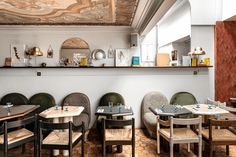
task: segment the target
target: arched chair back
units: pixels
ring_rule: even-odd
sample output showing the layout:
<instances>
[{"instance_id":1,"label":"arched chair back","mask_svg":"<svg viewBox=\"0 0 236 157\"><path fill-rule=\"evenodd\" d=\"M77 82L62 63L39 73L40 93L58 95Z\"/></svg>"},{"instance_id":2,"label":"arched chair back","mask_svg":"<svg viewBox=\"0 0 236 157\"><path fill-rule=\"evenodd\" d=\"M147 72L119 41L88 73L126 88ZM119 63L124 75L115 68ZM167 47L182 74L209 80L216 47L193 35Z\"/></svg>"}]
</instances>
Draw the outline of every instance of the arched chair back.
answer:
<instances>
[{"instance_id":1,"label":"arched chair back","mask_svg":"<svg viewBox=\"0 0 236 157\"><path fill-rule=\"evenodd\" d=\"M170 101L170 104L187 105L196 104L197 102L197 101L194 95L188 92L177 92L179 93L175 93L172 97Z\"/></svg>"},{"instance_id":2,"label":"arched chair back","mask_svg":"<svg viewBox=\"0 0 236 157\"><path fill-rule=\"evenodd\" d=\"M28 101L27 97L20 93L11 93L4 95L1 99L1 104L4 105L9 102L10 102L14 105L24 105L28 104L29 101Z\"/></svg>"},{"instance_id":3,"label":"arched chair back","mask_svg":"<svg viewBox=\"0 0 236 157\"><path fill-rule=\"evenodd\" d=\"M67 95L62 102L62 106L68 103L68 105L73 106L83 106L84 108L83 112L78 116L73 117L73 120L74 124L78 125L82 124L82 121L84 121L85 125L85 129L87 130L89 126L91 117L91 112L90 101L87 95L86 95L82 93L72 93L68 95Z\"/></svg>"},{"instance_id":4,"label":"arched chair back","mask_svg":"<svg viewBox=\"0 0 236 157\"><path fill-rule=\"evenodd\" d=\"M99 106L108 106L109 101L110 102L113 102L113 106L117 106L115 105L120 104L125 105L125 101L122 95L118 93L112 92L108 92L110 93L107 93L101 97L99 104Z\"/></svg>"},{"instance_id":5,"label":"arched chair back","mask_svg":"<svg viewBox=\"0 0 236 157\"><path fill-rule=\"evenodd\" d=\"M157 107L161 105L165 105L168 104L168 99L167 101L166 95L165 97L162 93L155 91L154 91L146 94L143 99L141 107L141 118L144 125L147 129L147 130L151 137L156 138L156 115L155 115L150 111L149 107Z\"/></svg>"},{"instance_id":6,"label":"arched chair back","mask_svg":"<svg viewBox=\"0 0 236 157\"><path fill-rule=\"evenodd\" d=\"M40 106L37 110L36 112L39 113L51 107L55 106L56 102L55 104L55 100L53 96L47 93L38 93L34 95L29 99L29 103L33 105L40 105Z\"/></svg>"}]
</instances>

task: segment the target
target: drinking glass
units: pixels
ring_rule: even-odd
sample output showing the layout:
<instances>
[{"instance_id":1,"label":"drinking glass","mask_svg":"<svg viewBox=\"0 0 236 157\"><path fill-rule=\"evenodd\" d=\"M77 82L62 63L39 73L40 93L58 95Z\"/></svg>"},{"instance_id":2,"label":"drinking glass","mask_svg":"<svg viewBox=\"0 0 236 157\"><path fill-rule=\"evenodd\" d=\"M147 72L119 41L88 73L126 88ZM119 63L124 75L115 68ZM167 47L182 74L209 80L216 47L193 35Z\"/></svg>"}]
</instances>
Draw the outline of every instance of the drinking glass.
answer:
<instances>
[{"instance_id":1,"label":"drinking glass","mask_svg":"<svg viewBox=\"0 0 236 157\"><path fill-rule=\"evenodd\" d=\"M113 102L108 102L108 104L110 112L112 112L113 104Z\"/></svg>"}]
</instances>

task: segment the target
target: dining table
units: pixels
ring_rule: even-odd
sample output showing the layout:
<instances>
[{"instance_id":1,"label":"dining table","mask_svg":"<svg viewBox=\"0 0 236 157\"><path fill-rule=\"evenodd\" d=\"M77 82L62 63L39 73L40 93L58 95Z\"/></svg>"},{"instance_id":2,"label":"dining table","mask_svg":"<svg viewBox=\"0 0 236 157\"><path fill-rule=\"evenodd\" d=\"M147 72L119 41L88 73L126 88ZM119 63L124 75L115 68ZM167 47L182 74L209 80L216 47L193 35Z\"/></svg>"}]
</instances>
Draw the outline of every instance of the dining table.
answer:
<instances>
[{"instance_id":1,"label":"dining table","mask_svg":"<svg viewBox=\"0 0 236 157\"><path fill-rule=\"evenodd\" d=\"M84 107L82 106L65 106L63 107L59 106L56 106L49 108L38 115L40 116L47 119L53 119L53 123L57 123L62 122L66 123L70 121L73 122L73 117L75 116L79 116L82 112L84 109ZM53 150L53 155L55 156L59 155L59 150ZM63 150L63 156L68 156L68 150Z\"/></svg>"},{"instance_id":2,"label":"dining table","mask_svg":"<svg viewBox=\"0 0 236 157\"><path fill-rule=\"evenodd\" d=\"M16 118L20 118L25 116L30 113L34 111L41 106L37 105L13 105L9 106L5 105L0 105L0 121L4 121Z\"/></svg>"}]
</instances>

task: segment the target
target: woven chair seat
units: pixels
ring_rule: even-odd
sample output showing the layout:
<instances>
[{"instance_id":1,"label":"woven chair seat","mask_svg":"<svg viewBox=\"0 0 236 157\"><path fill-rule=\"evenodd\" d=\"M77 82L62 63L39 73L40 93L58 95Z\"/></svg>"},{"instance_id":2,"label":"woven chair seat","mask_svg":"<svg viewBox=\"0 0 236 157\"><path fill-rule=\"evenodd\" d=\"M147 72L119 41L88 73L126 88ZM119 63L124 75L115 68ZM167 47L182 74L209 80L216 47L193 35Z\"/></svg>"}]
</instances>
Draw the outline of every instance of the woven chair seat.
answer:
<instances>
[{"instance_id":1,"label":"woven chair seat","mask_svg":"<svg viewBox=\"0 0 236 157\"><path fill-rule=\"evenodd\" d=\"M173 131L173 140L181 140L190 139L194 139L198 140L198 135L191 130L192 129L186 128L174 128ZM170 138L170 130L169 128L167 129L160 129L160 131L159 132L168 138Z\"/></svg>"},{"instance_id":2,"label":"woven chair seat","mask_svg":"<svg viewBox=\"0 0 236 157\"><path fill-rule=\"evenodd\" d=\"M43 140L43 144L54 145L68 145L69 141L69 136L68 132L53 131ZM82 137L82 133L80 132L73 132L72 135L72 143L74 143L81 135Z\"/></svg>"},{"instance_id":3,"label":"woven chair seat","mask_svg":"<svg viewBox=\"0 0 236 157\"><path fill-rule=\"evenodd\" d=\"M235 141L236 137L236 134L235 134L229 130L227 129L212 129L212 141ZM202 136L208 139L209 139L209 130L207 129L203 129L202 132Z\"/></svg>"},{"instance_id":4,"label":"woven chair seat","mask_svg":"<svg viewBox=\"0 0 236 157\"><path fill-rule=\"evenodd\" d=\"M132 138L132 129L106 129L105 132L105 137L106 141L112 141L127 140L131 140Z\"/></svg>"},{"instance_id":5,"label":"woven chair seat","mask_svg":"<svg viewBox=\"0 0 236 157\"><path fill-rule=\"evenodd\" d=\"M34 136L34 133L24 128L21 129L9 132L8 135L8 144L11 144L22 140L30 137ZM3 144L4 142L4 136L2 135L0 135L0 144Z\"/></svg>"}]
</instances>

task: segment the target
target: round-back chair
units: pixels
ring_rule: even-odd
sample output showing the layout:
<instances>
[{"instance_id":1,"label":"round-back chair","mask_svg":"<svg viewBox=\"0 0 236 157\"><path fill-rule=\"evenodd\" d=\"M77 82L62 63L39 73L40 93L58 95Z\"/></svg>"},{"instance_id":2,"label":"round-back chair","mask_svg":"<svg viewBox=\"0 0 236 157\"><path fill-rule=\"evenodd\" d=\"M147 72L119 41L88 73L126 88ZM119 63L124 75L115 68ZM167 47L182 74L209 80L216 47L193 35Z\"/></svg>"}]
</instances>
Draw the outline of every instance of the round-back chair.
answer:
<instances>
[{"instance_id":1,"label":"round-back chair","mask_svg":"<svg viewBox=\"0 0 236 157\"><path fill-rule=\"evenodd\" d=\"M156 125L157 127L156 115L150 111L149 107L157 107L161 105L165 105L168 104L168 99L167 101L166 95L165 97L162 93L155 91L148 93L144 96L141 107L141 118L144 125L147 129L147 130L151 137L156 138Z\"/></svg>"},{"instance_id":2,"label":"round-back chair","mask_svg":"<svg viewBox=\"0 0 236 157\"><path fill-rule=\"evenodd\" d=\"M72 93L68 95L67 95L62 102L62 106L67 103L72 106L82 106L85 108L79 116L74 116L73 119L73 123L77 125L78 125L82 124L82 120L83 121L85 125L85 127L86 131L89 127L91 116L90 101L87 95L86 95L82 93Z\"/></svg>"},{"instance_id":3,"label":"round-back chair","mask_svg":"<svg viewBox=\"0 0 236 157\"><path fill-rule=\"evenodd\" d=\"M113 103L113 106L115 106L119 104L125 105L125 102L123 96L121 94L113 92L108 92L110 93L107 93L101 97L99 104L99 106L108 106L108 103L111 102Z\"/></svg>"},{"instance_id":4,"label":"round-back chair","mask_svg":"<svg viewBox=\"0 0 236 157\"><path fill-rule=\"evenodd\" d=\"M40 106L37 110L36 112L39 113L47 109L56 105L55 100L53 96L47 93L38 93L34 95L29 99L29 103L33 105L40 105Z\"/></svg>"},{"instance_id":5,"label":"round-back chair","mask_svg":"<svg viewBox=\"0 0 236 157\"><path fill-rule=\"evenodd\" d=\"M196 104L197 102L197 101L194 95L188 92L180 92L176 93L171 97L170 104L187 105Z\"/></svg>"},{"instance_id":6,"label":"round-back chair","mask_svg":"<svg viewBox=\"0 0 236 157\"><path fill-rule=\"evenodd\" d=\"M9 102L10 102L14 105L24 105L28 104L29 101L28 101L27 97L20 93L11 93L4 95L1 99L1 104L4 105Z\"/></svg>"}]
</instances>

